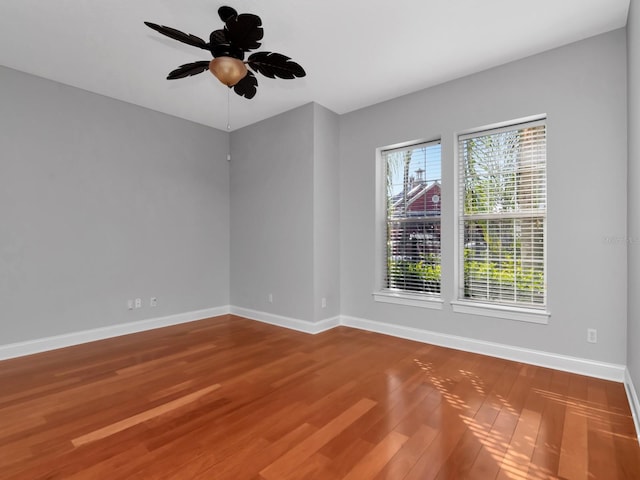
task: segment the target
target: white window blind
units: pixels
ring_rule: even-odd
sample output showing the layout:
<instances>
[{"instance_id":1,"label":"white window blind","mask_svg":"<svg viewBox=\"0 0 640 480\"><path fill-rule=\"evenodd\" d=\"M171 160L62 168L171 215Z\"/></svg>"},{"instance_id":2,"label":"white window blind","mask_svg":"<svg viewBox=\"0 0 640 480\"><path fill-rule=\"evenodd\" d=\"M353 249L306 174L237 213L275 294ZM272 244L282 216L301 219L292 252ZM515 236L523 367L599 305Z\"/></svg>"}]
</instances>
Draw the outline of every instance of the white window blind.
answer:
<instances>
[{"instance_id":1,"label":"white window blind","mask_svg":"<svg viewBox=\"0 0 640 480\"><path fill-rule=\"evenodd\" d=\"M440 251L441 211L441 145L439 141L381 151L385 169L386 187L385 270L384 289L389 291L438 296L440 292L441 255Z\"/></svg>"},{"instance_id":2,"label":"white window blind","mask_svg":"<svg viewBox=\"0 0 640 480\"><path fill-rule=\"evenodd\" d=\"M545 273L546 181L546 127L543 120L509 127L460 136L458 145L459 165L459 229L461 277L459 298L466 300L527 307L544 307L546 300Z\"/></svg>"}]
</instances>

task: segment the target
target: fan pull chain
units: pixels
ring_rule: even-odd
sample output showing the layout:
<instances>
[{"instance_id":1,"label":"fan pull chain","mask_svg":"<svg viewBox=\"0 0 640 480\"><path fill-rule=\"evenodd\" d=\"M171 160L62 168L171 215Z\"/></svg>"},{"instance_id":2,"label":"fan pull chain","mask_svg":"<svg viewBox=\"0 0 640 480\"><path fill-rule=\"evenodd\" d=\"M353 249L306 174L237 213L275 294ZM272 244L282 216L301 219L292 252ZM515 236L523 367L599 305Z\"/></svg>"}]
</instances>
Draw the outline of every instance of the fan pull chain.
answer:
<instances>
[{"instance_id":1,"label":"fan pull chain","mask_svg":"<svg viewBox=\"0 0 640 480\"><path fill-rule=\"evenodd\" d=\"M227 108L227 130L229 131L231 130L230 121L230 96L231 88L228 88Z\"/></svg>"}]
</instances>

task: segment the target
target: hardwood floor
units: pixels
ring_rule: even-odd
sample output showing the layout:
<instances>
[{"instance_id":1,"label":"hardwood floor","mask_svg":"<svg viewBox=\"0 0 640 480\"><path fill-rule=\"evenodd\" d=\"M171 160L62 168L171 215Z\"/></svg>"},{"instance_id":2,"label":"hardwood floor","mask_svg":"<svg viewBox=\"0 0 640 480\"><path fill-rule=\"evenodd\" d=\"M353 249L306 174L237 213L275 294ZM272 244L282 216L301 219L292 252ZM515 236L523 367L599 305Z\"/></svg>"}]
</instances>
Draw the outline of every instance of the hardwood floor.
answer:
<instances>
[{"instance_id":1,"label":"hardwood floor","mask_svg":"<svg viewBox=\"0 0 640 480\"><path fill-rule=\"evenodd\" d=\"M0 362L0 478L4 480L67 479L330 480L523 479L640 479L640 451L623 385L619 384L341 327L315 336L299 333L232 316L226 316Z\"/></svg>"}]
</instances>

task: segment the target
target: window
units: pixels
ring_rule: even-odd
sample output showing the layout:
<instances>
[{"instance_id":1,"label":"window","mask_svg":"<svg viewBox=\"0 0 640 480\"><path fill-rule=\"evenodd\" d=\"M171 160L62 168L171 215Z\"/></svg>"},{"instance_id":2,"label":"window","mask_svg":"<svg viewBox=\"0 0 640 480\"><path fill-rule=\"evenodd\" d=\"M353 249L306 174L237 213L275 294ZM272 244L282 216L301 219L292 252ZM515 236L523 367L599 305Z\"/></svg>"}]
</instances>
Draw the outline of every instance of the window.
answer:
<instances>
[{"instance_id":1,"label":"window","mask_svg":"<svg viewBox=\"0 0 640 480\"><path fill-rule=\"evenodd\" d=\"M544 121L538 121L459 136L458 147L459 169L459 279L459 299L469 301L495 305L530 308L543 308L546 301L545 278L546 176L546 127Z\"/></svg>"},{"instance_id":2,"label":"window","mask_svg":"<svg viewBox=\"0 0 640 480\"><path fill-rule=\"evenodd\" d=\"M381 151L381 160L383 164L385 184L385 193L384 266L383 291L391 294L431 296L436 297L440 295L441 251L440 247L441 225L441 144L437 141ZM383 298L375 297L379 300L388 301Z\"/></svg>"}]
</instances>

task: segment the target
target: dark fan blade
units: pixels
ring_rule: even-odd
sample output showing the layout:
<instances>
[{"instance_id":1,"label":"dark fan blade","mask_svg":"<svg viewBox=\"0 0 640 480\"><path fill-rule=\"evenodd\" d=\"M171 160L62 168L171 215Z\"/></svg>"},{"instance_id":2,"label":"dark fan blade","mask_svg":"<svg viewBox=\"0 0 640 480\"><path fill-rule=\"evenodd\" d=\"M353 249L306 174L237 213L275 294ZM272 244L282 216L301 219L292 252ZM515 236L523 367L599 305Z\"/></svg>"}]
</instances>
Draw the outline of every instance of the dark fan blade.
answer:
<instances>
[{"instance_id":1,"label":"dark fan blade","mask_svg":"<svg viewBox=\"0 0 640 480\"><path fill-rule=\"evenodd\" d=\"M213 31L210 35L210 45L213 46L227 43L228 41L226 37L226 32L222 29L221 29Z\"/></svg>"},{"instance_id":2,"label":"dark fan blade","mask_svg":"<svg viewBox=\"0 0 640 480\"><path fill-rule=\"evenodd\" d=\"M236 94L243 96L249 99L253 98L257 92L257 86L258 84L257 79L252 72L248 71L246 76L236 84L233 88Z\"/></svg>"},{"instance_id":3,"label":"dark fan blade","mask_svg":"<svg viewBox=\"0 0 640 480\"><path fill-rule=\"evenodd\" d=\"M209 46L204 40L198 37L191 34L186 34L180 31L170 27L158 25L150 22L144 22L147 26L156 31L168 37L186 44L208 50Z\"/></svg>"},{"instance_id":4,"label":"dark fan blade","mask_svg":"<svg viewBox=\"0 0 640 480\"><path fill-rule=\"evenodd\" d=\"M222 21L226 23L229 19L238 15L236 10L231 7L227 6L223 6L218 9L219 18L220 17Z\"/></svg>"},{"instance_id":5,"label":"dark fan blade","mask_svg":"<svg viewBox=\"0 0 640 480\"><path fill-rule=\"evenodd\" d=\"M263 38L264 32L261 26L262 25L260 17L252 14L241 14L228 20L225 24L226 35L231 45L246 51L258 48L262 45L258 42Z\"/></svg>"},{"instance_id":6,"label":"dark fan blade","mask_svg":"<svg viewBox=\"0 0 640 480\"><path fill-rule=\"evenodd\" d=\"M244 60L244 50L238 48L232 45L228 43L217 44L219 45L212 44L210 50L213 56L217 58L217 57L226 56L235 58L240 60Z\"/></svg>"},{"instance_id":7,"label":"dark fan blade","mask_svg":"<svg viewBox=\"0 0 640 480\"><path fill-rule=\"evenodd\" d=\"M198 74L208 69L210 61L199 61L182 65L178 68L169 73L167 79L170 80L184 78Z\"/></svg>"},{"instance_id":8,"label":"dark fan blade","mask_svg":"<svg viewBox=\"0 0 640 480\"><path fill-rule=\"evenodd\" d=\"M292 79L298 77L303 77L307 74L302 67L288 57L279 53L269 52L257 52L249 56L247 62L250 67L257 72L270 78Z\"/></svg>"}]
</instances>

